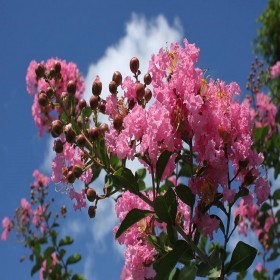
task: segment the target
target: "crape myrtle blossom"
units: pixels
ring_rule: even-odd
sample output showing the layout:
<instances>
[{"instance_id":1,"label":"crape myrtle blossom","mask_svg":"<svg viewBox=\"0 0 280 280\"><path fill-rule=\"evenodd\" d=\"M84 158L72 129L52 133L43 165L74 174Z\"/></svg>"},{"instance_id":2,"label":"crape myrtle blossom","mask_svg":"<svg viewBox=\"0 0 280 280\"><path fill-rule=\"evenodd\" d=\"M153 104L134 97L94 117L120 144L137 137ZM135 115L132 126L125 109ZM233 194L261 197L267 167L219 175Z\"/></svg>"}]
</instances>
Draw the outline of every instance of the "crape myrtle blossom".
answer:
<instances>
[{"instance_id":1,"label":"crape myrtle blossom","mask_svg":"<svg viewBox=\"0 0 280 280\"><path fill-rule=\"evenodd\" d=\"M27 91L30 95L34 95L34 101L32 107L32 115L34 119L35 123L38 127L39 131L39 135L42 136L44 132L49 130L50 122L57 118L57 113L53 113L56 111L61 114L61 109L56 107L54 104L51 106L47 106L40 104L39 98L39 94L34 93L43 93L48 95L44 97L50 99L50 100L54 98L53 93L49 89L56 89L56 93L58 97L61 97L63 93L67 92L67 86L70 81L74 82L76 86L75 98L78 100L81 99L85 88L84 85L84 79L80 74L76 64L70 62L68 63L64 60L56 58L51 58L45 62L43 61L39 63L35 61L31 61L27 70L26 79ZM56 83L52 79L38 79L36 74L36 70L39 64L43 66L47 74L50 78L51 71L55 71L54 65L59 63L60 67L60 80Z\"/></svg>"},{"instance_id":2,"label":"crape myrtle blossom","mask_svg":"<svg viewBox=\"0 0 280 280\"><path fill-rule=\"evenodd\" d=\"M274 79L280 76L280 61L277 61L271 68L271 72L270 72L273 79L274 77Z\"/></svg>"}]
</instances>

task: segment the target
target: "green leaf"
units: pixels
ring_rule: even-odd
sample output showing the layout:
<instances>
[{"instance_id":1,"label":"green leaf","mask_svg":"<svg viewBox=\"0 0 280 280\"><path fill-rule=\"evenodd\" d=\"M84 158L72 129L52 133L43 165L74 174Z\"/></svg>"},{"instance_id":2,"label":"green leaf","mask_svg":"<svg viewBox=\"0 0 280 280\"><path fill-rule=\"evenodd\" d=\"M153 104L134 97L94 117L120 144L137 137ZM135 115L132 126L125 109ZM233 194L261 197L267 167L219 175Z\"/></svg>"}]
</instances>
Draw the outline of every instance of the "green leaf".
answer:
<instances>
[{"instance_id":1,"label":"green leaf","mask_svg":"<svg viewBox=\"0 0 280 280\"><path fill-rule=\"evenodd\" d=\"M41 264L39 263L37 263L32 267L31 272L31 277L38 271L40 270L41 266Z\"/></svg>"},{"instance_id":2,"label":"green leaf","mask_svg":"<svg viewBox=\"0 0 280 280\"><path fill-rule=\"evenodd\" d=\"M222 219L218 216L214 214L210 215L211 218L217 218L215 219L219 220L220 224L219 222L219 227L224 235L225 237L225 229Z\"/></svg>"},{"instance_id":3,"label":"green leaf","mask_svg":"<svg viewBox=\"0 0 280 280\"><path fill-rule=\"evenodd\" d=\"M211 254L209 258L210 262L211 263L207 263L201 262L197 267L197 276L204 277L212 278L216 278L220 277L221 271L221 265L220 250L219 246L216 246Z\"/></svg>"},{"instance_id":4,"label":"green leaf","mask_svg":"<svg viewBox=\"0 0 280 280\"><path fill-rule=\"evenodd\" d=\"M47 247L44 252L44 258L46 259L50 257L51 255L55 250L55 248L53 247Z\"/></svg>"},{"instance_id":5,"label":"green leaf","mask_svg":"<svg viewBox=\"0 0 280 280\"><path fill-rule=\"evenodd\" d=\"M188 265L184 266L182 270L180 272L178 280L194 280L196 277L197 270L197 266L193 263L191 261Z\"/></svg>"},{"instance_id":6,"label":"green leaf","mask_svg":"<svg viewBox=\"0 0 280 280\"><path fill-rule=\"evenodd\" d=\"M71 236L67 236L63 238L62 238L59 243L59 247L62 246L70 245L74 242L73 238L69 237Z\"/></svg>"},{"instance_id":7,"label":"green leaf","mask_svg":"<svg viewBox=\"0 0 280 280\"><path fill-rule=\"evenodd\" d=\"M137 176L138 174L139 179L144 180L146 176L146 168L140 168L142 169L138 169L136 172Z\"/></svg>"},{"instance_id":8,"label":"green leaf","mask_svg":"<svg viewBox=\"0 0 280 280\"><path fill-rule=\"evenodd\" d=\"M190 178L192 174L191 169L191 168L190 164L182 164L182 165L179 172L178 176L181 177L186 177Z\"/></svg>"},{"instance_id":9,"label":"green leaf","mask_svg":"<svg viewBox=\"0 0 280 280\"><path fill-rule=\"evenodd\" d=\"M182 201L183 202L188 205L192 208L195 202L195 196L192 192L188 186L181 184L175 188L175 190L177 195Z\"/></svg>"},{"instance_id":10,"label":"green leaf","mask_svg":"<svg viewBox=\"0 0 280 280\"><path fill-rule=\"evenodd\" d=\"M174 224L175 222L176 217L177 213L177 203L176 196L172 188L169 188L165 194L163 196L159 196L155 199L154 208L156 214L160 220L165 222L169 224Z\"/></svg>"},{"instance_id":11,"label":"green leaf","mask_svg":"<svg viewBox=\"0 0 280 280\"><path fill-rule=\"evenodd\" d=\"M169 275L180 259L184 254L185 252L189 250L189 247L186 241L182 240L178 240L175 244L173 250L169 252L157 261L154 263L154 267L157 273L157 279L163 280L168 279Z\"/></svg>"},{"instance_id":12,"label":"green leaf","mask_svg":"<svg viewBox=\"0 0 280 280\"><path fill-rule=\"evenodd\" d=\"M74 254L67 259L66 263L67 265L72 264L74 264L80 261L81 259L81 255L77 253Z\"/></svg>"},{"instance_id":13,"label":"green leaf","mask_svg":"<svg viewBox=\"0 0 280 280\"><path fill-rule=\"evenodd\" d=\"M153 213L152 211L148 210L142 210L135 208L128 213L122 222L116 234L116 238L119 238L121 235L123 233L130 227L142 219Z\"/></svg>"},{"instance_id":14,"label":"green leaf","mask_svg":"<svg viewBox=\"0 0 280 280\"><path fill-rule=\"evenodd\" d=\"M123 188L127 189L133 193L137 194L139 191L139 187L137 183L137 181L130 169L126 168L119 168L113 175L113 180L115 185L119 187L123 187Z\"/></svg>"},{"instance_id":15,"label":"green leaf","mask_svg":"<svg viewBox=\"0 0 280 280\"><path fill-rule=\"evenodd\" d=\"M228 271L239 272L246 270L250 267L256 257L257 251L255 248L247 244L242 241L239 241L236 246L232 254L232 256L228 267Z\"/></svg>"},{"instance_id":16,"label":"green leaf","mask_svg":"<svg viewBox=\"0 0 280 280\"><path fill-rule=\"evenodd\" d=\"M280 200L280 189L278 189L274 192L273 197L274 199L279 200Z\"/></svg>"},{"instance_id":17,"label":"green leaf","mask_svg":"<svg viewBox=\"0 0 280 280\"><path fill-rule=\"evenodd\" d=\"M86 280L86 279L83 275L79 274L74 274L72 278L70 279L73 280Z\"/></svg>"},{"instance_id":18,"label":"green leaf","mask_svg":"<svg viewBox=\"0 0 280 280\"><path fill-rule=\"evenodd\" d=\"M260 141L264 140L264 139L268 134L269 130L269 126L264 126L266 127L259 127L254 129L255 135L255 139L256 141Z\"/></svg>"},{"instance_id":19,"label":"green leaf","mask_svg":"<svg viewBox=\"0 0 280 280\"><path fill-rule=\"evenodd\" d=\"M172 152L165 150L159 157L159 158L156 164L156 176L158 186L160 181L161 181L162 177L163 174L170 157L172 154Z\"/></svg>"}]
</instances>

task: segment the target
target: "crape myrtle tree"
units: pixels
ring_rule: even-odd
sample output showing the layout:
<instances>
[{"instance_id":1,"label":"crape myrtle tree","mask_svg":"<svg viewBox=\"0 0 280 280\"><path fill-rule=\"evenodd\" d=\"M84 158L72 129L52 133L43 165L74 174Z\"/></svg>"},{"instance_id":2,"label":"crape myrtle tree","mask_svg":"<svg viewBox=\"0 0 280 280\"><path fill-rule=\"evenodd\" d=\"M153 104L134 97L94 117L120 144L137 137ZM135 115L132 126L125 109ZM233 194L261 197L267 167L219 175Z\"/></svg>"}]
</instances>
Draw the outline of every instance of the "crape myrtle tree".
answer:
<instances>
[{"instance_id":1,"label":"crape myrtle tree","mask_svg":"<svg viewBox=\"0 0 280 280\"><path fill-rule=\"evenodd\" d=\"M279 190L273 193L266 175L273 166L276 177L279 172L275 155L279 154L277 104L273 105L274 97L268 95L270 82L279 79L280 69L277 63L266 71L260 59L253 63L247 86L251 94L241 102L239 86L234 82L227 84L217 78L206 78L203 70L197 67L199 49L185 39L183 46L176 42L152 55L148 69L141 69L141 63L135 56L128 63L132 75L124 78L119 71L112 72L112 80L106 87L102 83L102 77L93 77L92 94L89 100L83 99L84 81L76 65L57 58L40 62L32 61L28 67L26 79L28 93L34 96L32 113L40 134L49 133L54 137L53 149L57 153L53 160L51 180L73 200L75 210L87 209L90 219L98 215L98 205L105 199L116 199L115 210L120 222L113 230L117 242L125 245L125 262L120 279L194 279L198 276L217 279L226 279L237 273L238 279L244 279L258 252L254 245L242 242L242 234L246 235L250 229L255 233L262 249L258 251L263 257L263 262L258 265L254 273L256 279L270 279L277 276L278 270L269 276L267 262L278 258L279 239L278 228L279 213L275 208L280 198ZM63 276L70 273L66 268L55 243L47 253L36 257L36 269L43 271L42 276L48 279L63 279L55 277L58 265ZM94 183L103 169L105 173L103 191L99 194ZM2 239L14 228L15 223L4 218ZM228 245L235 231L240 233L240 240L232 251ZM128 160L140 161L141 168L135 171L131 170ZM75 184L79 181L83 182L84 188L79 192ZM69 258L78 261L80 256L74 255ZM104 100L101 96L103 91L108 94ZM70 274L66 278L79 276Z\"/></svg>"}]
</instances>

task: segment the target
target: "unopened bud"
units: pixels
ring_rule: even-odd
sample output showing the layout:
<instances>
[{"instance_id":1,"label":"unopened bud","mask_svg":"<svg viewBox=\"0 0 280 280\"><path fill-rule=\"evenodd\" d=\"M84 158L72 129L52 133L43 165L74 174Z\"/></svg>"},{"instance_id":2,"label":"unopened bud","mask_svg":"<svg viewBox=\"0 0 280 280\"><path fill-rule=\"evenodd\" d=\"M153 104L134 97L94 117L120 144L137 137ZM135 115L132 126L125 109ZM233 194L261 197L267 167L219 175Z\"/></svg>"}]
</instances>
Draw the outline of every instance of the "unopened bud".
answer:
<instances>
[{"instance_id":1,"label":"unopened bud","mask_svg":"<svg viewBox=\"0 0 280 280\"><path fill-rule=\"evenodd\" d=\"M63 151L63 142L59 139L55 141L54 142L54 151L57 153L62 153Z\"/></svg>"},{"instance_id":2,"label":"unopened bud","mask_svg":"<svg viewBox=\"0 0 280 280\"><path fill-rule=\"evenodd\" d=\"M51 125L51 133L54 138L56 138L60 136L63 131L63 125L61 121L59 120L54 120Z\"/></svg>"},{"instance_id":3,"label":"unopened bud","mask_svg":"<svg viewBox=\"0 0 280 280\"><path fill-rule=\"evenodd\" d=\"M82 175L83 171L83 169L81 165L75 164L73 167L72 171L74 174L76 178L78 178Z\"/></svg>"},{"instance_id":4,"label":"unopened bud","mask_svg":"<svg viewBox=\"0 0 280 280\"><path fill-rule=\"evenodd\" d=\"M77 136L76 139L77 143L79 147L84 147L86 143L86 139L84 135L82 134L81 134Z\"/></svg>"},{"instance_id":5,"label":"unopened bud","mask_svg":"<svg viewBox=\"0 0 280 280\"><path fill-rule=\"evenodd\" d=\"M57 74L59 74L61 70L61 65L59 61L56 61L54 64L54 69Z\"/></svg>"},{"instance_id":6,"label":"unopened bud","mask_svg":"<svg viewBox=\"0 0 280 280\"><path fill-rule=\"evenodd\" d=\"M94 218L96 214L96 207L94 206L89 206L88 210L88 214L90 218Z\"/></svg>"},{"instance_id":7,"label":"unopened bud","mask_svg":"<svg viewBox=\"0 0 280 280\"><path fill-rule=\"evenodd\" d=\"M98 96L101 94L102 88L102 82L98 79L97 79L93 82L92 87L92 91L93 95Z\"/></svg>"},{"instance_id":8,"label":"unopened bud","mask_svg":"<svg viewBox=\"0 0 280 280\"><path fill-rule=\"evenodd\" d=\"M117 86L121 85L122 81L122 75L119 71L115 71L113 75L112 80L116 82Z\"/></svg>"},{"instance_id":9,"label":"unopened bud","mask_svg":"<svg viewBox=\"0 0 280 280\"><path fill-rule=\"evenodd\" d=\"M144 77L144 82L146 85L150 85L152 81L152 77L151 77L150 73L146 73Z\"/></svg>"},{"instance_id":10,"label":"unopened bud","mask_svg":"<svg viewBox=\"0 0 280 280\"><path fill-rule=\"evenodd\" d=\"M109 128L108 124L104 123L102 123L99 128L99 130L103 133L107 132L108 130L109 132Z\"/></svg>"},{"instance_id":11,"label":"unopened bud","mask_svg":"<svg viewBox=\"0 0 280 280\"><path fill-rule=\"evenodd\" d=\"M145 91L145 95L144 97L147 103L148 102L150 101L152 97L152 93L150 89L146 88Z\"/></svg>"},{"instance_id":12,"label":"unopened bud","mask_svg":"<svg viewBox=\"0 0 280 280\"><path fill-rule=\"evenodd\" d=\"M35 69L36 76L39 80L41 78L44 77L45 73L45 66L42 64L38 64L36 70Z\"/></svg>"},{"instance_id":13,"label":"unopened bud","mask_svg":"<svg viewBox=\"0 0 280 280\"><path fill-rule=\"evenodd\" d=\"M46 95L47 95L49 99L53 99L52 98L54 95L54 90L50 87L48 87L46 91Z\"/></svg>"},{"instance_id":14,"label":"unopened bud","mask_svg":"<svg viewBox=\"0 0 280 280\"><path fill-rule=\"evenodd\" d=\"M123 120L123 116L118 113L117 113L113 121L113 125L115 129L120 131L122 128Z\"/></svg>"},{"instance_id":15,"label":"unopened bud","mask_svg":"<svg viewBox=\"0 0 280 280\"><path fill-rule=\"evenodd\" d=\"M75 82L71 80L71 81L68 82L67 87L67 92L72 95L75 95L76 91L76 84Z\"/></svg>"},{"instance_id":16,"label":"unopened bud","mask_svg":"<svg viewBox=\"0 0 280 280\"><path fill-rule=\"evenodd\" d=\"M51 78L51 79L56 77L57 74L54 68L52 67L49 72L49 78Z\"/></svg>"},{"instance_id":17,"label":"unopened bud","mask_svg":"<svg viewBox=\"0 0 280 280\"><path fill-rule=\"evenodd\" d=\"M66 179L68 183L73 184L74 183L76 178L73 172L70 170L67 174Z\"/></svg>"},{"instance_id":18,"label":"unopened bud","mask_svg":"<svg viewBox=\"0 0 280 280\"><path fill-rule=\"evenodd\" d=\"M133 99L130 99L128 102L128 107L131 111L133 109L136 103Z\"/></svg>"},{"instance_id":19,"label":"unopened bud","mask_svg":"<svg viewBox=\"0 0 280 280\"><path fill-rule=\"evenodd\" d=\"M96 128L92 128L88 129L88 131L89 137L91 141L96 141L98 138L100 133L99 132L99 128L95 127Z\"/></svg>"},{"instance_id":20,"label":"unopened bud","mask_svg":"<svg viewBox=\"0 0 280 280\"><path fill-rule=\"evenodd\" d=\"M40 91L38 98L38 102L40 105L40 106L44 107L48 105L48 98L45 92L44 91Z\"/></svg>"},{"instance_id":21,"label":"unopened bud","mask_svg":"<svg viewBox=\"0 0 280 280\"><path fill-rule=\"evenodd\" d=\"M144 96L145 94L145 89L143 84L141 83L137 83L136 86L136 93L137 99L141 100Z\"/></svg>"},{"instance_id":22,"label":"unopened bud","mask_svg":"<svg viewBox=\"0 0 280 280\"><path fill-rule=\"evenodd\" d=\"M89 103L90 101L90 106L92 110L96 110L98 108L98 104L99 100L98 100L99 98L97 96L93 95L90 97L90 99Z\"/></svg>"},{"instance_id":23,"label":"unopened bud","mask_svg":"<svg viewBox=\"0 0 280 280\"><path fill-rule=\"evenodd\" d=\"M87 107L87 103L85 99L80 99L78 105L80 110L82 110L82 109Z\"/></svg>"},{"instance_id":24,"label":"unopened bud","mask_svg":"<svg viewBox=\"0 0 280 280\"><path fill-rule=\"evenodd\" d=\"M93 202L96 198L97 197L96 192L93 188L88 188L86 192L87 198L90 202Z\"/></svg>"},{"instance_id":25,"label":"unopened bud","mask_svg":"<svg viewBox=\"0 0 280 280\"><path fill-rule=\"evenodd\" d=\"M68 143L72 143L74 142L76 137L76 133L72 127L72 124L67 124L65 127L64 131L65 133L66 140Z\"/></svg>"},{"instance_id":26,"label":"unopened bud","mask_svg":"<svg viewBox=\"0 0 280 280\"><path fill-rule=\"evenodd\" d=\"M117 93L117 83L115 81L111 81L109 84L109 89L110 93L115 94Z\"/></svg>"},{"instance_id":27,"label":"unopened bud","mask_svg":"<svg viewBox=\"0 0 280 280\"><path fill-rule=\"evenodd\" d=\"M132 73L136 74L138 72L139 66L139 59L135 57L133 57L130 61L130 69Z\"/></svg>"},{"instance_id":28,"label":"unopened bud","mask_svg":"<svg viewBox=\"0 0 280 280\"><path fill-rule=\"evenodd\" d=\"M105 114L106 108L106 101L105 100L101 100L98 105L99 111L104 114Z\"/></svg>"}]
</instances>

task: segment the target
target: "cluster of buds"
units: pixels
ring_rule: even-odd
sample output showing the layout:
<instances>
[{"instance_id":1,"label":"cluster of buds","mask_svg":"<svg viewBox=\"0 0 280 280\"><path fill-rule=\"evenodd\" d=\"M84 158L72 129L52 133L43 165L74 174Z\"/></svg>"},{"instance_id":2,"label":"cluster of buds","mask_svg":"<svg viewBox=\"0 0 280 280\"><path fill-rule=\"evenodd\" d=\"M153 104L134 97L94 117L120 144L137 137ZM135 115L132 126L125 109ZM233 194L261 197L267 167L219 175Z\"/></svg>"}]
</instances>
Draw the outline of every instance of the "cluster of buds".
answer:
<instances>
[{"instance_id":1,"label":"cluster of buds","mask_svg":"<svg viewBox=\"0 0 280 280\"><path fill-rule=\"evenodd\" d=\"M270 74L268 68L265 72L264 68L264 64L263 61L258 59L258 57L256 57L254 61L251 65L251 70L248 77L246 85L246 89L251 91L253 93L251 94L256 94L259 92L263 85L267 83L267 79L270 79Z\"/></svg>"}]
</instances>

